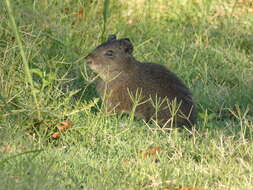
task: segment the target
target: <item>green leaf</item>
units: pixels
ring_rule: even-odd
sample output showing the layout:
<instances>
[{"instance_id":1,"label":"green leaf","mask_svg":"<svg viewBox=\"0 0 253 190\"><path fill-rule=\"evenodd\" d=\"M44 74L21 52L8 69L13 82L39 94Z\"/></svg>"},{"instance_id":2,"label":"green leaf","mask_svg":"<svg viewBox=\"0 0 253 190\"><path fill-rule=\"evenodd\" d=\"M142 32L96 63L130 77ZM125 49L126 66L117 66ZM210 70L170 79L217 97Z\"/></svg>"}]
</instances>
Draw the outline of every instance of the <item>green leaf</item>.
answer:
<instances>
[{"instance_id":1,"label":"green leaf","mask_svg":"<svg viewBox=\"0 0 253 190\"><path fill-rule=\"evenodd\" d=\"M43 72L39 69L30 69L30 72L35 74L38 75L41 79L45 78L43 76Z\"/></svg>"}]
</instances>

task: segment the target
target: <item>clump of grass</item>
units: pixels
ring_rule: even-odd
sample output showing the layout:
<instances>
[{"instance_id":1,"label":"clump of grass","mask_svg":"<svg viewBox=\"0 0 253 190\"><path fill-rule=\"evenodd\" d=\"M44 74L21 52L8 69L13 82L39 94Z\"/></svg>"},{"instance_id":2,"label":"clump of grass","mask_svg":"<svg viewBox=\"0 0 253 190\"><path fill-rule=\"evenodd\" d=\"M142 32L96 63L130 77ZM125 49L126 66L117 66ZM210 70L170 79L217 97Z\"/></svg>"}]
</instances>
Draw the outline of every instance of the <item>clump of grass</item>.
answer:
<instances>
[{"instance_id":1,"label":"clump of grass","mask_svg":"<svg viewBox=\"0 0 253 190\"><path fill-rule=\"evenodd\" d=\"M8 10L9 15L15 35L18 45L23 62L25 72L27 80L31 88L31 92L34 99L34 102L36 106L37 110L37 116L40 121L41 119L41 112L39 106L38 99L37 101L36 91L34 86L31 72L29 66L28 61L25 54L22 42L21 41L19 33L12 10L11 5L9 0L6 0L6 6Z\"/></svg>"}]
</instances>

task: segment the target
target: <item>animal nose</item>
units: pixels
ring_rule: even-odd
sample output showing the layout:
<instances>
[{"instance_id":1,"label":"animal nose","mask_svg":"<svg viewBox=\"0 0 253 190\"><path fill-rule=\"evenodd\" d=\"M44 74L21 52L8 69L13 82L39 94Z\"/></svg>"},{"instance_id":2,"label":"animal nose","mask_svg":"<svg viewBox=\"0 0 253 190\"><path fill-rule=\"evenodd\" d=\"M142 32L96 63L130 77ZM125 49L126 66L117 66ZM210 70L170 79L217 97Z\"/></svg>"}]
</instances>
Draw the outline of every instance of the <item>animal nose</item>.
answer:
<instances>
[{"instance_id":1,"label":"animal nose","mask_svg":"<svg viewBox=\"0 0 253 190\"><path fill-rule=\"evenodd\" d=\"M88 64L93 64L96 58L96 54L93 52L90 53L85 57L87 65Z\"/></svg>"},{"instance_id":2,"label":"animal nose","mask_svg":"<svg viewBox=\"0 0 253 190\"><path fill-rule=\"evenodd\" d=\"M92 60L90 59L86 59L86 63L88 64L92 64Z\"/></svg>"},{"instance_id":3,"label":"animal nose","mask_svg":"<svg viewBox=\"0 0 253 190\"><path fill-rule=\"evenodd\" d=\"M90 56L90 54L89 54L83 58L87 60Z\"/></svg>"},{"instance_id":4,"label":"animal nose","mask_svg":"<svg viewBox=\"0 0 253 190\"><path fill-rule=\"evenodd\" d=\"M89 53L85 58L86 60L87 65L88 64L92 64L92 58L91 60L92 54L93 53Z\"/></svg>"}]
</instances>

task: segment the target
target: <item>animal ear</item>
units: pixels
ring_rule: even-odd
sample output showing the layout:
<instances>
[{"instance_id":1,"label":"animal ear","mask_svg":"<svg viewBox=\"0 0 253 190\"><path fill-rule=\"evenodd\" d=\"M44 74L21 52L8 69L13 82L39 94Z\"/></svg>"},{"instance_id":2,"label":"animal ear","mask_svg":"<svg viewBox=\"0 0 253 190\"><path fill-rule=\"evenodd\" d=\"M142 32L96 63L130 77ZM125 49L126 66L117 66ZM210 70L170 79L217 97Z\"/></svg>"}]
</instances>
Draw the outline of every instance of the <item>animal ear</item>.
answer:
<instances>
[{"instance_id":1,"label":"animal ear","mask_svg":"<svg viewBox=\"0 0 253 190\"><path fill-rule=\"evenodd\" d=\"M133 50L133 46L131 42L128 38L125 38L121 39L123 46L125 50L125 52L132 54Z\"/></svg>"},{"instance_id":2,"label":"animal ear","mask_svg":"<svg viewBox=\"0 0 253 190\"><path fill-rule=\"evenodd\" d=\"M116 40L116 35L114 34L112 34L108 36L108 41L111 41Z\"/></svg>"}]
</instances>

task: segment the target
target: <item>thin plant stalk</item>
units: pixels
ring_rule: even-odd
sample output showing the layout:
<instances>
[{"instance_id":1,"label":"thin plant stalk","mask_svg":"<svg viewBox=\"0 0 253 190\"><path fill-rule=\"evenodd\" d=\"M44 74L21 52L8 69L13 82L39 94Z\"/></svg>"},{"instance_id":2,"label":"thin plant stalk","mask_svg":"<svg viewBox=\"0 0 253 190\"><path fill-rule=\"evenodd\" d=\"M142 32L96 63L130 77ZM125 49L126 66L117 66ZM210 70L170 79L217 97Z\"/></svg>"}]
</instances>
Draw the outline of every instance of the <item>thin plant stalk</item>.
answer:
<instances>
[{"instance_id":1,"label":"thin plant stalk","mask_svg":"<svg viewBox=\"0 0 253 190\"><path fill-rule=\"evenodd\" d=\"M110 0L104 0L103 13L103 25L101 37L101 41L104 41L105 40L105 36L104 36L106 29L106 25L108 17L109 19L110 13Z\"/></svg>"},{"instance_id":2,"label":"thin plant stalk","mask_svg":"<svg viewBox=\"0 0 253 190\"><path fill-rule=\"evenodd\" d=\"M13 13L10 2L9 0L5 0L6 4L6 5L8 12L13 28L18 45L22 59L24 66L25 73L28 83L30 84L32 96L33 96L34 102L36 106L37 110L37 115L39 120L41 120L41 113L39 109L39 104L36 95L36 91L33 83L32 76L30 71L29 66L24 50L19 34L19 32L16 24L15 19L13 15Z\"/></svg>"}]
</instances>

